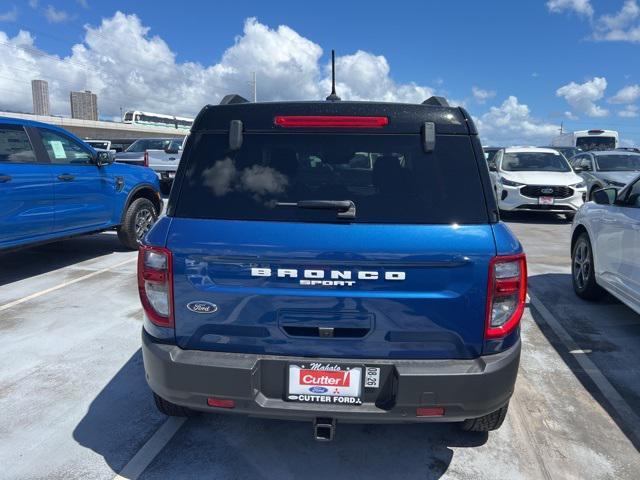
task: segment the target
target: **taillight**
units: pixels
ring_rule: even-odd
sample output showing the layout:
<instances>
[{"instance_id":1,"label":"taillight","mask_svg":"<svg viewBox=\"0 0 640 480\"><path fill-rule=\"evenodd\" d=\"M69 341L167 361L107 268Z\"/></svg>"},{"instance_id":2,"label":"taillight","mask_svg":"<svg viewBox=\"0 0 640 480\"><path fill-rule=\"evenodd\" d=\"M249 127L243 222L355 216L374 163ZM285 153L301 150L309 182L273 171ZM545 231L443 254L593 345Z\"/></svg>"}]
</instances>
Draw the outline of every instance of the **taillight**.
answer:
<instances>
[{"instance_id":1,"label":"taillight","mask_svg":"<svg viewBox=\"0 0 640 480\"><path fill-rule=\"evenodd\" d=\"M149 155L147 151L144 152L143 160L144 166L147 167L149 166Z\"/></svg>"},{"instance_id":2,"label":"taillight","mask_svg":"<svg viewBox=\"0 0 640 480\"><path fill-rule=\"evenodd\" d=\"M170 250L161 247L145 246L140 246L138 261L138 285L141 302L146 314L151 322L161 327L174 327L173 306L173 286L172 255Z\"/></svg>"},{"instance_id":3,"label":"taillight","mask_svg":"<svg viewBox=\"0 0 640 480\"><path fill-rule=\"evenodd\" d=\"M507 256L496 256L490 261L485 332L485 339L494 339L504 337L513 331L519 324L525 307L527 287L527 279L526 258L523 252L522 254Z\"/></svg>"},{"instance_id":4,"label":"taillight","mask_svg":"<svg viewBox=\"0 0 640 480\"><path fill-rule=\"evenodd\" d=\"M276 116L274 120L275 125L286 128L380 128L386 126L389 122L388 117L376 116Z\"/></svg>"}]
</instances>

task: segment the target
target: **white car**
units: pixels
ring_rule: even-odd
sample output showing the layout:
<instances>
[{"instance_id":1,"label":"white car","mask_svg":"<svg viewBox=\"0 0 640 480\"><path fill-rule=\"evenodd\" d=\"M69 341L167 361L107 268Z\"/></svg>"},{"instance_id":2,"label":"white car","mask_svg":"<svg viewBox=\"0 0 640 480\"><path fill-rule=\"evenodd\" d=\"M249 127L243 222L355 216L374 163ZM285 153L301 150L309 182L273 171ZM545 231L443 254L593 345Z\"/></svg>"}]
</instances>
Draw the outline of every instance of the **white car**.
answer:
<instances>
[{"instance_id":1,"label":"white car","mask_svg":"<svg viewBox=\"0 0 640 480\"><path fill-rule=\"evenodd\" d=\"M575 173L564 156L554 149L530 147L513 147L500 150L495 156L495 171L493 175L494 183L499 209L503 211L530 211L556 213L564 214L568 219L572 219L576 212L583 204L586 197L586 186L582 177Z\"/></svg>"},{"instance_id":2,"label":"white car","mask_svg":"<svg viewBox=\"0 0 640 480\"><path fill-rule=\"evenodd\" d=\"M608 188L594 192L594 201L586 203L578 212L573 222L571 246L573 287L577 295L583 298L593 300L599 298L605 289L635 311L640 314L640 176L623 189Z\"/></svg>"}]
</instances>

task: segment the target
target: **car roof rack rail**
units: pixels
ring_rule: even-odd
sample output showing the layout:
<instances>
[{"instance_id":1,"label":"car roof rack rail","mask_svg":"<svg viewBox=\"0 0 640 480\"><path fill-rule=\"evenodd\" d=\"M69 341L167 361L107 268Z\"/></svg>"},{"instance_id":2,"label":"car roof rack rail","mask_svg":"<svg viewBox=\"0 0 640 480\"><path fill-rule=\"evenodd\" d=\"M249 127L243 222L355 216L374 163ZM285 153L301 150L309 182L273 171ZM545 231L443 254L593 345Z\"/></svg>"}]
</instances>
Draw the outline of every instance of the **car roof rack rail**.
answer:
<instances>
[{"instance_id":1,"label":"car roof rack rail","mask_svg":"<svg viewBox=\"0 0 640 480\"><path fill-rule=\"evenodd\" d=\"M239 104L244 103L249 103L249 101L243 97L237 94L228 94L223 97L219 105Z\"/></svg>"},{"instance_id":2,"label":"car roof rack rail","mask_svg":"<svg viewBox=\"0 0 640 480\"><path fill-rule=\"evenodd\" d=\"M431 96L421 104L423 105L440 106L444 107L448 107L450 106L446 99L444 97L438 96Z\"/></svg>"}]
</instances>

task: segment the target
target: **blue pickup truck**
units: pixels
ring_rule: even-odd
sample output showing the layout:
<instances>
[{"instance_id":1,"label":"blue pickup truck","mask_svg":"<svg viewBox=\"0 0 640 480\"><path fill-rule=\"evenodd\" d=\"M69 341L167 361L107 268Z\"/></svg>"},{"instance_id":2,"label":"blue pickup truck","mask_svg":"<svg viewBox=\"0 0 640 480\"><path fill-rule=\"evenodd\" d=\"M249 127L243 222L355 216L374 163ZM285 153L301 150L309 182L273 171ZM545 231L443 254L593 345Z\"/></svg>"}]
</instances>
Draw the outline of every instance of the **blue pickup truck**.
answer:
<instances>
[{"instance_id":1,"label":"blue pickup truck","mask_svg":"<svg viewBox=\"0 0 640 480\"><path fill-rule=\"evenodd\" d=\"M502 425L513 391L520 358L520 322L526 298L526 261L521 245L499 217L487 166L474 123L464 109L450 107L444 99L433 97L420 104L333 101L250 103L234 97L200 111L189 135L164 217L149 231L139 252L138 281L144 316L142 348L146 377L160 411L168 415L190 415L197 411L238 413L252 416L311 421L316 440L332 440L337 422L459 422L466 431L490 431Z\"/></svg>"},{"instance_id":2,"label":"blue pickup truck","mask_svg":"<svg viewBox=\"0 0 640 480\"><path fill-rule=\"evenodd\" d=\"M97 151L67 131L47 124L10 118L0 118L0 251L116 228L121 241L127 248L136 249L140 240L156 220L162 209L158 180L152 169L114 164L113 152Z\"/></svg>"}]
</instances>

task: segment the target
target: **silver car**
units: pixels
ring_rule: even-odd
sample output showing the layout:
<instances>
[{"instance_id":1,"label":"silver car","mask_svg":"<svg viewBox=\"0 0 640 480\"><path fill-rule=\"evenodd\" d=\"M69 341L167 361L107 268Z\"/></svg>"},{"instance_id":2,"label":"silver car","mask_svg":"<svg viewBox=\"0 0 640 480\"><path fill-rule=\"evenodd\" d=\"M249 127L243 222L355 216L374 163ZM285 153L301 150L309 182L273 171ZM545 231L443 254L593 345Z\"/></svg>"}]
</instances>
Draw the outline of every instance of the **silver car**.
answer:
<instances>
[{"instance_id":1,"label":"silver car","mask_svg":"<svg viewBox=\"0 0 640 480\"><path fill-rule=\"evenodd\" d=\"M587 184L588 200L593 199L593 194L596 190L608 187L612 187L620 189L627 185L631 181L640 173L640 154L627 151L613 150L607 150L603 151L593 151L581 153L573 157L570 162L575 171L581 175L585 180Z\"/></svg>"}]
</instances>

